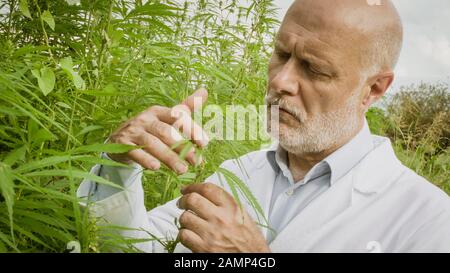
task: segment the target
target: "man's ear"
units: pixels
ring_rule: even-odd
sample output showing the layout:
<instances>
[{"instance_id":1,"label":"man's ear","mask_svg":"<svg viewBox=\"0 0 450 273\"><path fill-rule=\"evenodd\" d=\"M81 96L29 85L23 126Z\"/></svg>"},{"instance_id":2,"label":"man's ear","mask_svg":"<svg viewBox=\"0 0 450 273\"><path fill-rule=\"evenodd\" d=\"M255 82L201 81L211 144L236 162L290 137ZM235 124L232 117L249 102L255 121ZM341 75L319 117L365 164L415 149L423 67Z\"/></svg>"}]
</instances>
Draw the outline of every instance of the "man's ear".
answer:
<instances>
[{"instance_id":1,"label":"man's ear","mask_svg":"<svg viewBox=\"0 0 450 273\"><path fill-rule=\"evenodd\" d=\"M376 75L372 77L368 80L368 86L369 90L367 94L365 96L362 102L364 107L367 109L374 103L380 99L386 92L392 83L394 79L394 73L392 72L385 72Z\"/></svg>"}]
</instances>

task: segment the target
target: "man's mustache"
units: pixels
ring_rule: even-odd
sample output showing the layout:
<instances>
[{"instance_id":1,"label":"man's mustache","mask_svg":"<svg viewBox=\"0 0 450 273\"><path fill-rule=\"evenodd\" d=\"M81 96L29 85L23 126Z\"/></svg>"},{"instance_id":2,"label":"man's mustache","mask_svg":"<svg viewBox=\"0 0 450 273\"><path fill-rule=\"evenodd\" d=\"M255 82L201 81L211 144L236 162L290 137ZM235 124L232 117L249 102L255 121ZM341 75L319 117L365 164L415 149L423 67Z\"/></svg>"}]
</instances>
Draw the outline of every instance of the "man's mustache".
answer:
<instances>
[{"instance_id":1,"label":"man's mustache","mask_svg":"<svg viewBox=\"0 0 450 273\"><path fill-rule=\"evenodd\" d=\"M280 108L279 109L283 110L291 115L301 123L303 123L305 119L298 109L285 99L284 98L279 96L268 95L265 97L265 101L268 107L274 106L278 106Z\"/></svg>"}]
</instances>

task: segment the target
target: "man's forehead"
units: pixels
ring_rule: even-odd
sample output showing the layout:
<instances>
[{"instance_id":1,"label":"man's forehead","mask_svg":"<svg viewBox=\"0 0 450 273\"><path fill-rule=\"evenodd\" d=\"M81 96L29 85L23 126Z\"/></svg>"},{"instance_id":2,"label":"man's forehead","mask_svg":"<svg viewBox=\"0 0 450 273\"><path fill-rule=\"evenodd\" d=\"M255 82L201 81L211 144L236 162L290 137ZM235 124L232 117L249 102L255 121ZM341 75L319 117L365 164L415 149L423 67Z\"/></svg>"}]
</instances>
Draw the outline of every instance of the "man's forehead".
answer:
<instances>
[{"instance_id":1,"label":"man's forehead","mask_svg":"<svg viewBox=\"0 0 450 273\"><path fill-rule=\"evenodd\" d=\"M319 57L328 57L335 54L337 50L337 46L331 43L322 36L317 32L310 31L303 27L297 24L293 25L289 24L281 27L277 35L276 42L276 46L280 47L286 50L293 50L294 46Z\"/></svg>"}]
</instances>

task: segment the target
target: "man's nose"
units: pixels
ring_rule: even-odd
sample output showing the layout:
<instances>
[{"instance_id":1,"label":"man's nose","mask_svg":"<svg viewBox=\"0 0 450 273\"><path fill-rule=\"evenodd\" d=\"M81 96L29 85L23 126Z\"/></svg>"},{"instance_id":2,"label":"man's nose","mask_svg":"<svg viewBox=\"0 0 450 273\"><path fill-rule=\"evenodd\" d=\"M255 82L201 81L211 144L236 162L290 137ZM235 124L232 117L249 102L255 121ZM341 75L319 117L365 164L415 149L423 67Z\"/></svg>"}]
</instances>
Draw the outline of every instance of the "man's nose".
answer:
<instances>
[{"instance_id":1,"label":"man's nose","mask_svg":"<svg viewBox=\"0 0 450 273\"><path fill-rule=\"evenodd\" d=\"M295 58L290 58L279 72L275 76L270 83L270 90L277 93L281 95L288 95L295 96L299 91L300 85L299 87L298 74L299 72L296 67L297 66Z\"/></svg>"}]
</instances>

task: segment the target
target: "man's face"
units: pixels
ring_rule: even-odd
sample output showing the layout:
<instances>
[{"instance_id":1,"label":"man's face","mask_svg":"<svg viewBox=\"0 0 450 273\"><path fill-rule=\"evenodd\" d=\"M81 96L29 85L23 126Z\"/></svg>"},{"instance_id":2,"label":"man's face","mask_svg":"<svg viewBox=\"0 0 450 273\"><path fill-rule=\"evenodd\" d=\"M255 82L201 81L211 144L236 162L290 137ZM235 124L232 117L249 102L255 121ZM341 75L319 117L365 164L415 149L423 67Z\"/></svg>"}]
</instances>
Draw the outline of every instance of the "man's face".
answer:
<instances>
[{"instance_id":1,"label":"man's face","mask_svg":"<svg viewBox=\"0 0 450 273\"><path fill-rule=\"evenodd\" d=\"M358 50L358 39L348 34L344 26L340 26L339 17L322 19L313 11L296 5L300 7L292 7L281 26L277 37L274 51L269 66L269 81L267 99L268 104L279 104L279 136L274 136L280 140L281 146L291 153L297 154L322 152L339 144L355 133L362 124L365 109L362 104L362 90L365 84L360 63L360 54Z\"/></svg>"}]
</instances>

